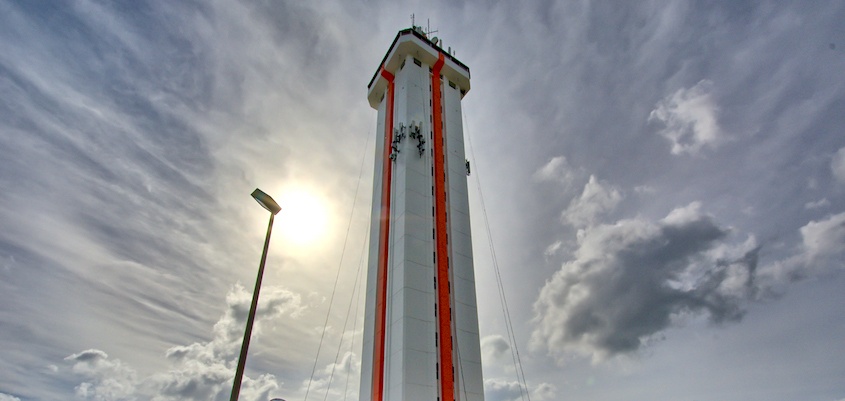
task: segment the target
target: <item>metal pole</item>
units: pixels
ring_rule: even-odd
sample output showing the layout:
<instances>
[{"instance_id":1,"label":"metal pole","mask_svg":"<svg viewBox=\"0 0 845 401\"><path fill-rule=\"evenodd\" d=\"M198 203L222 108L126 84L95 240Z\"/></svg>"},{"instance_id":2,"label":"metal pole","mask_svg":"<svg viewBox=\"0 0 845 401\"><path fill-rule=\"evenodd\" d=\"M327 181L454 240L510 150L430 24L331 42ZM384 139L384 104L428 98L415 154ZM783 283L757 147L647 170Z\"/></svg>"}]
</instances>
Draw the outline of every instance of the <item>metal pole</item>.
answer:
<instances>
[{"instance_id":1,"label":"metal pole","mask_svg":"<svg viewBox=\"0 0 845 401\"><path fill-rule=\"evenodd\" d=\"M271 213L265 241L252 300L248 317L246 327L235 376L231 394L230 401L237 401L239 396L248 349L260 290L271 233L275 215Z\"/></svg>"}]
</instances>

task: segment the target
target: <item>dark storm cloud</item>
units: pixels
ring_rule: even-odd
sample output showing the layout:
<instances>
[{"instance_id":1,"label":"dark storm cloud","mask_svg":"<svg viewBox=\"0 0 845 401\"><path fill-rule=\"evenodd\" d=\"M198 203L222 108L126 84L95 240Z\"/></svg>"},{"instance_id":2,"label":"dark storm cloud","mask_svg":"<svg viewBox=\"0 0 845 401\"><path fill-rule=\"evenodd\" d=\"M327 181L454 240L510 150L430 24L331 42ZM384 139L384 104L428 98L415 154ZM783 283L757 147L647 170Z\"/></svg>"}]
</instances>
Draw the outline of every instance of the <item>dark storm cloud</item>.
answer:
<instances>
[{"instance_id":1,"label":"dark storm cloud","mask_svg":"<svg viewBox=\"0 0 845 401\"><path fill-rule=\"evenodd\" d=\"M574 260L566 263L544 286L535 305L535 330L532 343L559 356L568 351L576 351L600 359L618 354L634 352L648 339L671 325L678 314L706 314L714 323L742 318L744 302L754 295L754 277L757 264L757 249L751 249L734 260L718 260L711 254L730 232L699 211L696 203L684 208L677 209L657 223L640 220L623 220L613 224L592 226L582 237Z\"/></svg>"}]
</instances>

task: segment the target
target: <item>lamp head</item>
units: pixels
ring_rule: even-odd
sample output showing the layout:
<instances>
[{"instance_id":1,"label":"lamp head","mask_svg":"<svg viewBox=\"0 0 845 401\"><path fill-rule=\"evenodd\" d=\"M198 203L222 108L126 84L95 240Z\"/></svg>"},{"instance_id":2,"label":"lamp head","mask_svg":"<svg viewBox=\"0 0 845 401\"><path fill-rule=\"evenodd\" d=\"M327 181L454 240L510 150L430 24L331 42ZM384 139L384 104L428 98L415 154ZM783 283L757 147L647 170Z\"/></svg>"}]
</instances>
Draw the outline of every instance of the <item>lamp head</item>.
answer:
<instances>
[{"instance_id":1,"label":"lamp head","mask_svg":"<svg viewBox=\"0 0 845 401\"><path fill-rule=\"evenodd\" d=\"M273 199L273 198L262 191L260 189L256 188L251 195L261 206L275 215L282 209Z\"/></svg>"}]
</instances>

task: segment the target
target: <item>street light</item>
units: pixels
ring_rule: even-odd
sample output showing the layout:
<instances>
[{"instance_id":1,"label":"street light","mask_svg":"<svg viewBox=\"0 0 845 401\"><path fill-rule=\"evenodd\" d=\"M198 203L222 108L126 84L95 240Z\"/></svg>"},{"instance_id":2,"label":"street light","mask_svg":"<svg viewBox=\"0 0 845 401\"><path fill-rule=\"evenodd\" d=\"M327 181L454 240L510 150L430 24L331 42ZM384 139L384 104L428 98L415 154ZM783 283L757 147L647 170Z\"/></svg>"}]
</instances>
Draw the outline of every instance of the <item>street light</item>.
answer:
<instances>
[{"instance_id":1,"label":"street light","mask_svg":"<svg viewBox=\"0 0 845 401\"><path fill-rule=\"evenodd\" d=\"M271 213L265 241L253 295L238 363L231 394L230 401L237 401L239 396L248 349L261 285L270 238L275 215L282 209L269 195L256 188L251 195L260 205Z\"/></svg>"}]
</instances>

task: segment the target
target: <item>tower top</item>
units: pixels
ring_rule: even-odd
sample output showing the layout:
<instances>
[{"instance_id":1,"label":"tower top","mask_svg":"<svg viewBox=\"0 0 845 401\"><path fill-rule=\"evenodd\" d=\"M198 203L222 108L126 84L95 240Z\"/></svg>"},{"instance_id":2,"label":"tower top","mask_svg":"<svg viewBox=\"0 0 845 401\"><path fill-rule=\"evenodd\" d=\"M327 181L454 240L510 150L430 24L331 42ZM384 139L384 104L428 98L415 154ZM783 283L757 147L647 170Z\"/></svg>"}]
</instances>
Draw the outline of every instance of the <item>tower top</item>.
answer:
<instances>
[{"instance_id":1,"label":"tower top","mask_svg":"<svg viewBox=\"0 0 845 401\"><path fill-rule=\"evenodd\" d=\"M441 47L441 41L435 37L429 38L430 30L427 34L420 26L414 26L398 32L394 40L368 85L368 100L372 108L377 108L381 98L387 87L387 80L381 71L395 75L402 66L407 56L412 56L416 62L432 67L440 59L445 60L441 72L442 76L459 87L464 95L470 88L470 71L468 67L457 59L452 52L445 50Z\"/></svg>"}]
</instances>

